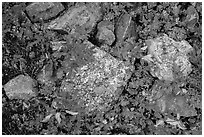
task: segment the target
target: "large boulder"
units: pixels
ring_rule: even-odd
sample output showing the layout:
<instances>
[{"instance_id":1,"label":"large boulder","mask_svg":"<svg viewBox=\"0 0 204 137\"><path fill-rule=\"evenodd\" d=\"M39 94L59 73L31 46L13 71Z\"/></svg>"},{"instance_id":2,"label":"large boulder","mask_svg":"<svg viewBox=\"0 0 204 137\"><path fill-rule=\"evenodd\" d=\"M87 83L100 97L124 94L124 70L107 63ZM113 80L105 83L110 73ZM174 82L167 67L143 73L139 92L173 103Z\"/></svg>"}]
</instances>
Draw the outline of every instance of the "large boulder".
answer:
<instances>
[{"instance_id":1,"label":"large boulder","mask_svg":"<svg viewBox=\"0 0 204 137\"><path fill-rule=\"evenodd\" d=\"M35 82L34 81L31 77L23 75L20 75L12 79L3 86L3 87L5 91L7 96L11 99L23 99L28 100L32 97L36 96L36 93L34 91L34 86Z\"/></svg>"},{"instance_id":2,"label":"large boulder","mask_svg":"<svg viewBox=\"0 0 204 137\"><path fill-rule=\"evenodd\" d=\"M34 22L40 21L41 19L44 20L48 20L56 16L62 11L65 9L63 5L61 3L57 2L35 2L26 7L26 11L28 14L31 20Z\"/></svg>"},{"instance_id":3,"label":"large boulder","mask_svg":"<svg viewBox=\"0 0 204 137\"><path fill-rule=\"evenodd\" d=\"M83 45L88 47L88 50L92 50L94 52L92 56L93 56L94 60L84 65L77 68L76 73L68 78L65 79L62 83L61 90L62 92L66 92L73 96L72 97L73 100L78 100L78 105L80 106L84 106L86 111L88 112L96 110L98 110L102 112L109 107L113 101L117 99L121 92L121 87L126 85L127 80L131 77L133 66L122 61L118 60L109 54L104 51L100 50L99 48L94 46L94 45L87 41Z\"/></svg>"}]
</instances>

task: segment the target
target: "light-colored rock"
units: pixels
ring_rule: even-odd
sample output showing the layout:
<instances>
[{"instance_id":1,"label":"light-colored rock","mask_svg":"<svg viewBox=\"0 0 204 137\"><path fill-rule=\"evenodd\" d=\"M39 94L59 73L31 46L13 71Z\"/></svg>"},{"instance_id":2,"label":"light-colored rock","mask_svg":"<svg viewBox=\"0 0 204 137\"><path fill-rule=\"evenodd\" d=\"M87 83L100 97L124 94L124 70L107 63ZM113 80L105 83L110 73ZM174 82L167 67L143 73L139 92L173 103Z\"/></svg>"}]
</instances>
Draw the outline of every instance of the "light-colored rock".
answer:
<instances>
[{"instance_id":1,"label":"light-colored rock","mask_svg":"<svg viewBox=\"0 0 204 137\"><path fill-rule=\"evenodd\" d=\"M189 62L187 54L193 50L192 46L186 41L185 40L178 42L169 37L165 34L164 35L154 39L150 39L146 41L146 43L148 47L148 55L143 57L143 59L148 61L151 66L152 66L150 71L152 75L159 78L160 80L173 81L177 75L175 72L179 72L182 76L186 76L192 71L190 62Z\"/></svg>"},{"instance_id":2,"label":"light-colored rock","mask_svg":"<svg viewBox=\"0 0 204 137\"><path fill-rule=\"evenodd\" d=\"M36 95L33 88L34 84L34 80L31 77L23 75L20 75L14 78L4 85L4 89L5 91L7 96L11 99L17 98L18 99L23 99L27 100Z\"/></svg>"}]
</instances>

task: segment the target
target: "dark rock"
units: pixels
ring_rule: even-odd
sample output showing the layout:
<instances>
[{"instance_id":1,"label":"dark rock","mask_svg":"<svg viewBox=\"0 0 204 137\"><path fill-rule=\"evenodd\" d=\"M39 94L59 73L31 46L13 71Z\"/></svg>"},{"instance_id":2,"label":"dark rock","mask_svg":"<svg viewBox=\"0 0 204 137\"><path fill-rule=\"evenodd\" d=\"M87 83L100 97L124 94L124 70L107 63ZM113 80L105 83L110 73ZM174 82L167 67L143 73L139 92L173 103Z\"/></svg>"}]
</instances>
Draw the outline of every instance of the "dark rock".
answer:
<instances>
[{"instance_id":1,"label":"dark rock","mask_svg":"<svg viewBox=\"0 0 204 137\"><path fill-rule=\"evenodd\" d=\"M31 20L34 22L40 21L41 19L44 20L48 20L56 16L62 11L64 10L64 8L62 4L57 2L37 2L33 3L26 7L26 10Z\"/></svg>"},{"instance_id":2,"label":"dark rock","mask_svg":"<svg viewBox=\"0 0 204 137\"><path fill-rule=\"evenodd\" d=\"M67 31L67 32L72 34L76 32L77 32L81 34L85 34L90 32L96 24L96 22L100 19L101 15L100 10L100 6L96 3L89 3L85 5L83 4L79 4L75 6L70 8L64 15L54 20L48 24L48 29L57 30L62 30Z\"/></svg>"}]
</instances>

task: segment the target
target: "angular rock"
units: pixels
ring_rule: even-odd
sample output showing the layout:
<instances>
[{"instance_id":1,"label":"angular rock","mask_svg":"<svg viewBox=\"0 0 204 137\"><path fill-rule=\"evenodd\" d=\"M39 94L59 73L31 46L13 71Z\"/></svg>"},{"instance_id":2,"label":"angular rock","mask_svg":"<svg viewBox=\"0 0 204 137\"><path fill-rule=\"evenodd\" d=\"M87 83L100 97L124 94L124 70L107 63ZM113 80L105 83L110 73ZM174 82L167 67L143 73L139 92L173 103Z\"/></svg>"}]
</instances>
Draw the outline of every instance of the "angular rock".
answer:
<instances>
[{"instance_id":1,"label":"angular rock","mask_svg":"<svg viewBox=\"0 0 204 137\"><path fill-rule=\"evenodd\" d=\"M26 10L31 20L34 22L40 21L41 19L43 20L47 20L51 19L51 18L56 16L62 11L65 9L63 5L61 3L57 2L35 2L26 7Z\"/></svg>"},{"instance_id":2,"label":"angular rock","mask_svg":"<svg viewBox=\"0 0 204 137\"><path fill-rule=\"evenodd\" d=\"M34 87L33 89L34 84L35 84L33 79L31 77L23 75L20 75L14 78L4 85L4 89L6 93L7 96L11 99L22 99L29 100L30 98L35 96L36 95L34 91Z\"/></svg>"},{"instance_id":3,"label":"angular rock","mask_svg":"<svg viewBox=\"0 0 204 137\"><path fill-rule=\"evenodd\" d=\"M96 47L89 42L84 43L88 48L94 52L93 57L94 57L94 61L90 62L83 66L77 68L77 72L71 77L64 80L62 84L61 89L63 92L68 92L73 95L73 99L78 100L78 105L84 106L86 111L88 112L96 110L103 111L110 106L111 102L115 100L120 94L120 90L118 89L122 86L126 85L126 81L130 78L133 68L134 67L130 65L116 59L109 54L101 50L97 47Z\"/></svg>"},{"instance_id":4,"label":"angular rock","mask_svg":"<svg viewBox=\"0 0 204 137\"><path fill-rule=\"evenodd\" d=\"M154 77L158 77L161 80L171 81L175 80L175 78L182 76L186 76L192 71L191 64L188 59L188 58L187 54L193 50L192 46L187 42L188 41L183 40L179 42L175 41L171 38L170 38L165 34L162 36L154 39L150 39L146 41L146 43L148 47L148 55L142 58L148 61L151 67L151 73Z\"/></svg>"},{"instance_id":5,"label":"angular rock","mask_svg":"<svg viewBox=\"0 0 204 137\"><path fill-rule=\"evenodd\" d=\"M80 31L80 33L89 33L95 25L98 20L99 20L101 15L100 10L100 6L96 3L89 3L85 5L84 4L80 4L70 8L64 15L54 20L48 24L48 29L58 30L62 30L67 32L70 33L74 33Z\"/></svg>"}]
</instances>

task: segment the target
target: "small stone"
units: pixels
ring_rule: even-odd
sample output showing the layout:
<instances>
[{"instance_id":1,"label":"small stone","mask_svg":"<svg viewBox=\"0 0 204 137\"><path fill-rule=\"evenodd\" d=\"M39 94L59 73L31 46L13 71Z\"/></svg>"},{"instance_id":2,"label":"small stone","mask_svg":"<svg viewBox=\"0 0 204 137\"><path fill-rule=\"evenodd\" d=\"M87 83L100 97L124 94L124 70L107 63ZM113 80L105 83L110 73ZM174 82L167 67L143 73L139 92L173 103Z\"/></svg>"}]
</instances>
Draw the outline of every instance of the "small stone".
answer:
<instances>
[{"instance_id":1,"label":"small stone","mask_svg":"<svg viewBox=\"0 0 204 137\"><path fill-rule=\"evenodd\" d=\"M20 75L11 80L7 83L4 85L4 89L6 93L6 94L10 99L14 99L14 98L18 99L22 99L29 100L30 98L35 96L36 95L33 88L34 84L34 80L31 77L23 75Z\"/></svg>"},{"instance_id":2,"label":"small stone","mask_svg":"<svg viewBox=\"0 0 204 137\"><path fill-rule=\"evenodd\" d=\"M57 2L35 2L26 7L26 10L31 20L34 22L40 21L41 19L43 20L47 20L51 19L51 18L56 16L62 11L65 9L63 5L61 3Z\"/></svg>"},{"instance_id":3,"label":"small stone","mask_svg":"<svg viewBox=\"0 0 204 137\"><path fill-rule=\"evenodd\" d=\"M115 40L115 36L113 32L110 30L104 27L101 31L99 31L97 35L98 35L99 42L109 45L113 45L112 44Z\"/></svg>"},{"instance_id":4,"label":"small stone","mask_svg":"<svg viewBox=\"0 0 204 137\"><path fill-rule=\"evenodd\" d=\"M110 45L115 41L115 36L113 32L114 32L114 26L112 22L108 21L103 21L99 23L97 29L98 27L98 32L96 36L100 43Z\"/></svg>"}]
</instances>

